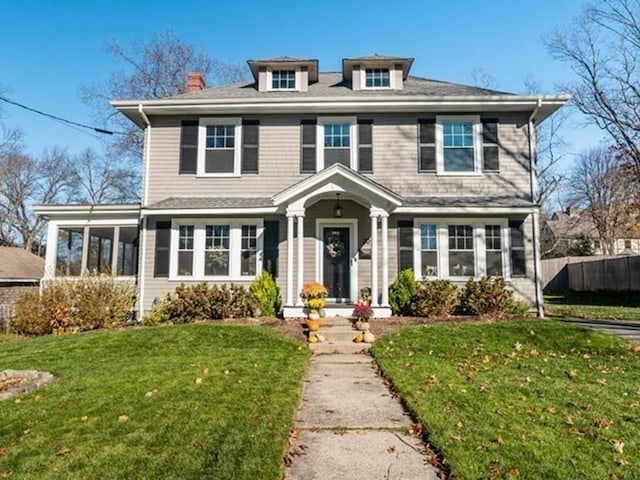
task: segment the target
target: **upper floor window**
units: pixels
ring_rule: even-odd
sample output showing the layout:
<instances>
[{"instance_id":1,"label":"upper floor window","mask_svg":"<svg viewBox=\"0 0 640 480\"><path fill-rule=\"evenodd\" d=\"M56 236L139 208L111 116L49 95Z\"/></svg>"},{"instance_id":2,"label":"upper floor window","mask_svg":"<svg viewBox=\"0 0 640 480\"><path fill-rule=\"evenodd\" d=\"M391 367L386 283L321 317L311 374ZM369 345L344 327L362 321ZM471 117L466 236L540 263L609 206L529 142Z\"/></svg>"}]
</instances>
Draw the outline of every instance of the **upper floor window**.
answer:
<instances>
[{"instance_id":1,"label":"upper floor window","mask_svg":"<svg viewBox=\"0 0 640 480\"><path fill-rule=\"evenodd\" d=\"M390 70L387 68L369 68L365 70L365 88L388 88L391 86L390 77Z\"/></svg>"},{"instance_id":2,"label":"upper floor window","mask_svg":"<svg viewBox=\"0 0 640 480\"><path fill-rule=\"evenodd\" d=\"M237 118L201 118L200 123L200 128L197 169L198 175L211 176L236 176L240 174L241 149L241 120Z\"/></svg>"},{"instance_id":3,"label":"upper floor window","mask_svg":"<svg viewBox=\"0 0 640 480\"><path fill-rule=\"evenodd\" d=\"M471 117L438 117L436 132L437 156L436 160L438 173L455 174L475 174L480 173L480 160L481 154L480 127L479 118Z\"/></svg>"},{"instance_id":4,"label":"upper floor window","mask_svg":"<svg viewBox=\"0 0 640 480\"><path fill-rule=\"evenodd\" d=\"M273 70L271 76L272 74L272 90L278 90L285 89L292 90L296 88L296 74L295 70Z\"/></svg>"},{"instance_id":5,"label":"upper floor window","mask_svg":"<svg viewBox=\"0 0 640 480\"><path fill-rule=\"evenodd\" d=\"M318 119L318 123L319 133L318 137L317 170L319 171L336 163L340 163L347 167L355 169L357 164L357 125L355 117L334 117L332 118L322 118Z\"/></svg>"}]
</instances>

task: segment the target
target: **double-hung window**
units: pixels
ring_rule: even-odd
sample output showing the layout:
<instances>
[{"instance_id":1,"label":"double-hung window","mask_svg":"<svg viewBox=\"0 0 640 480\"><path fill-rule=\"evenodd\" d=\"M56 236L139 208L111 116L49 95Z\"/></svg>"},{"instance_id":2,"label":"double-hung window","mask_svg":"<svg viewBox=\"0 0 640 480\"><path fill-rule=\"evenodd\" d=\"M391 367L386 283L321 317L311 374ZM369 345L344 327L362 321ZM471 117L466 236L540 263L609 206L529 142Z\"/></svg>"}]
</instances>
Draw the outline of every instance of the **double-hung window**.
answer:
<instances>
[{"instance_id":1,"label":"double-hung window","mask_svg":"<svg viewBox=\"0 0 640 480\"><path fill-rule=\"evenodd\" d=\"M198 280L216 279L233 280L244 280L254 277L259 270L259 264L261 260L263 239L263 221L258 219L229 220L221 219L211 220L207 219L191 220L175 219L173 223L172 236L172 245L176 245L171 253L170 279L179 280L183 279Z\"/></svg>"},{"instance_id":2,"label":"double-hung window","mask_svg":"<svg viewBox=\"0 0 640 480\"><path fill-rule=\"evenodd\" d=\"M437 171L441 174L459 175L480 173L481 144L480 137L481 129L478 117L462 117L438 116L436 128L437 162Z\"/></svg>"},{"instance_id":3,"label":"double-hung window","mask_svg":"<svg viewBox=\"0 0 640 480\"><path fill-rule=\"evenodd\" d=\"M357 164L357 126L356 119L351 117L337 117L333 118L319 118L317 127L321 130L318 136L318 142L323 142L318 146L317 171L321 170L334 164L339 163L347 167L355 169Z\"/></svg>"},{"instance_id":4,"label":"double-hung window","mask_svg":"<svg viewBox=\"0 0 640 480\"><path fill-rule=\"evenodd\" d=\"M198 155L198 163L197 174L203 176L235 176L240 175L241 145L241 120L236 118L215 117L217 118L200 118L200 129Z\"/></svg>"},{"instance_id":5,"label":"double-hung window","mask_svg":"<svg viewBox=\"0 0 640 480\"><path fill-rule=\"evenodd\" d=\"M448 232L449 260L449 276L454 277L466 277L475 275L475 254L473 228L471 225L448 225Z\"/></svg>"},{"instance_id":6,"label":"double-hung window","mask_svg":"<svg viewBox=\"0 0 640 480\"><path fill-rule=\"evenodd\" d=\"M503 276L503 263L502 234L500 225L485 225L485 232L486 264L486 276Z\"/></svg>"},{"instance_id":7,"label":"double-hung window","mask_svg":"<svg viewBox=\"0 0 640 480\"><path fill-rule=\"evenodd\" d=\"M387 68L367 68L365 71L365 88L389 88L391 85L391 81L390 70Z\"/></svg>"},{"instance_id":8,"label":"double-hung window","mask_svg":"<svg viewBox=\"0 0 640 480\"><path fill-rule=\"evenodd\" d=\"M433 224L422 224L420 228L421 260L421 270L423 278L426 277L438 277L438 256L437 225Z\"/></svg>"},{"instance_id":9,"label":"double-hung window","mask_svg":"<svg viewBox=\"0 0 640 480\"><path fill-rule=\"evenodd\" d=\"M271 73L272 83L271 81L271 86L273 90L296 90L296 70L273 70Z\"/></svg>"}]
</instances>

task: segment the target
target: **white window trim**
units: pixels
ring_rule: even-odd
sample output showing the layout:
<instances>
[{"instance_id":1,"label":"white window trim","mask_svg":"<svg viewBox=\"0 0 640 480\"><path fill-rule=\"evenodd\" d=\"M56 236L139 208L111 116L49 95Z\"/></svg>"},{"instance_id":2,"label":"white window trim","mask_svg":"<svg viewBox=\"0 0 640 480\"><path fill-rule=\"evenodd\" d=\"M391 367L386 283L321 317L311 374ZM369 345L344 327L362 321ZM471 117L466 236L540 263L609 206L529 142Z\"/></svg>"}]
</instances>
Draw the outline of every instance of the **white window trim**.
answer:
<instances>
[{"instance_id":1,"label":"white window trim","mask_svg":"<svg viewBox=\"0 0 640 480\"><path fill-rule=\"evenodd\" d=\"M301 71L300 67L294 68L274 68L268 67L266 73L267 91L299 91L301 83ZM283 70L293 70L295 73L295 88L273 88L273 71L281 71Z\"/></svg>"},{"instance_id":2,"label":"white window trim","mask_svg":"<svg viewBox=\"0 0 640 480\"><path fill-rule=\"evenodd\" d=\"M414 250L414 270L417 279L427 280L444 279L456 282L465 281L469 278L479 278L485 275L487 270L486 261L485 225L499 225L501 229L502 255L503 278L511 281L510 244L510 234L507 218L475 218L471 219L465 218L455 219L429 218L414 218L413 240ZM473 227L474 249L474 264L475 276L449 276L449 264L448 229L449 225L469 225ZM421 248L420 225L436 225L438 272L438 277L423 276L421 266Z\"/></svg>"},{"instance_id":3,"label":"white window trim","mask_svg":"<svg viewBox=\"0 0 640 480\"><path fill-rule=\"evenodd\" d=\"M199 119L198 147L197 158L197 177L239 177L241 173L242 137L242 119L239 117L207 117ZM206 132L206 128L211 125L234 125L234 171L229 173L223 173L205 172Z\"/></svg>"},{"instance_id":4,"label":"white window trim","mask_svg":"<svg viewBox=\"0 0 640 480\"><path fill-rule=\"evenodd\" d=\"M263 254L264 226L263 219L249 218L245 219L205 218L181 218L172 220L170 259L170 268L169 281L251 281L255 276L241 276L240 271L240 258L242 234L241 227L245 225L255 225L257 238L256 274L260 274ZM204 274L204 259L206 239L206 225L230 225L230 254L229 259L231 273L227 276L208 276ZM181 276L177 275L179 229L179 225L194 225L194 255L193 276Z\"/></svg>"},{"instance_id":5,"label":"white window trim","mask_svg":"<svg viewBox=\"0 0 640 480\"><path fill-rule=\"evenodd\" d=\"M317 119L316 146L316 171L322 171L325 167L324 125L329 124L349 124L350 142L349 146L350 154L350 168L357 171L358 159L358 130L357 117L353 116L336 116L334 117L320 117Z\"/></svg>"},{"instance_id":6,"label":"white window trim","mask_svg":"<svg viewBox=\"0 0 640 480\"><path fill-rule=\"evenodd\" d=\"M468 115L464 116L452 115L438 115L436 118L435 130L436 152L436 174L443 176L478 176L482 175L482 126L479 115ZM444 149L443 122L473 122L474 158L474 172L453 172L445 171L444 166Z\"/></svg>"},{"instance_id":7,"label":"white window trim","mask_svg":"<svg viewBox=\"0 0 640 480\"><path fill-rule=\"evenodd\" d=\"M395 72L397 71L393 68L385 65L383 66L365 66L361 67L360 74L360 90L392 90L396 89L396 78ZM366 69L385 69L389 70L390 83L388 87L376 86L366 86Z\"/></svg>"}]
</instances>

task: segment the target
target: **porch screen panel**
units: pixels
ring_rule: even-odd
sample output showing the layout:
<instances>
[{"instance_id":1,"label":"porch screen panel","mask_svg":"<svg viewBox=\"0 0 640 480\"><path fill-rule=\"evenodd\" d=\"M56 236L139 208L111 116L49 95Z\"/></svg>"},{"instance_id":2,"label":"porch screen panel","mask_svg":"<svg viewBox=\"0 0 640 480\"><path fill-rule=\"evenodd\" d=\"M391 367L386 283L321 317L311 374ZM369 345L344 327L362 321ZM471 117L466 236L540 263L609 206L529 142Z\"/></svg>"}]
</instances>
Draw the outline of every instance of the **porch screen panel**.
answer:
<instances>
[{"instance_id":1,"label":"porch screen panel","mask_svg":"<svg viewBox=\"0 0 640 480\"><path fill-rule=\"evenodd\" d=\"M301 120L301 173L316 173L316 151L317 147L316 143L317 131L317 122L315 119Z\"/></svg>"},{"instance_id":2,"label":"porch screen panel","mask_svg":"<svg viewBox=\"0 0 640 480\"><path fill-rule=\"evenodd\" d=\"M269 273L276 279L278 275L278 250L280 230L280 222L277 220L269 220L264 222L263 260L263 269Z\"/></svg>"},{"instance_id":3,"label":"porch screen panel","mask_svg":"<svg viewBox=\"0 0 640 480\"><path fill-rule=\"evenodd\" d=\"M89 247L87 263L88 271L93 274L112 274L112 265L113 251L114 227L91 227L89 230Z\"/></svg>"},{"instance_id":4,"label":"porch screen panel","mask_svg":"<svg viewBox=\"0 0 640 480\"><path fill-rule=\"evenodd\" d=\"M400 220L398 223L397 233L398 239L398 272L408 268L414 269L413 240L413 221L409 220L404 221Z\"/></svg>"},{"instance_id":5,"label":"porch screen panel","mask_svg":"<svg viewBox=\"0 0 640 480\"><path fill-rule=\"evenodd\" d=\"M171 221L156 221L155 226L155 231L156 235L155 242L154 277L169 277L169 258L171 235Z\"/></svg>"},{"instance_id":6,"label":"porch screen panel","mask_svg":"<svg viewBox=\"0 0 640 480\"><path fill-rule=\"evenodd\" d=\"M117 275L122 276L131 276L136 275L137 271L138 253L138 227L120 227L119 233L117 261L118 263L118 267Z\"/></svg>"},{"instance_id":7,"label":"porch screen panel","mask_svg":"<svg viewBox=\"0 0 640 480\"><path fill-rule=\"evenodd\" d=\"M84 234L84 228L81 227L77 228L60 228L58 232L58 240L56 260L56 276L79 276L82 272L82 262Z\"/></svg>"},{"instance_id":8,"label":"porch screen panel","mask_svg":"<svg viewBox=\"0 0 640 480\"><path fill-rule=\"evenodd\" d=\"M181 122L180 156L179 165L179 174L197 174L197 169L198 127L198 120L186 120Z\"/></svg>"}]
</instances>

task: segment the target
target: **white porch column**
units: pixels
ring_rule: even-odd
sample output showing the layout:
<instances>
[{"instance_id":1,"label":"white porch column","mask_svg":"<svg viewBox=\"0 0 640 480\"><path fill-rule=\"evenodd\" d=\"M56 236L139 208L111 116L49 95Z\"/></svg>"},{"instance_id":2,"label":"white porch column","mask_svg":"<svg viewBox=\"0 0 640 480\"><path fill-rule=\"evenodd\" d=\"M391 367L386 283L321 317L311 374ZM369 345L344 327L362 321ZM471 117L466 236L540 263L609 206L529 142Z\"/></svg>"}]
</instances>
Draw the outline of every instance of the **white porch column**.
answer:
<instances>
[{"instance_id":1,"label":"white porch column","mask_svg":"<svg viewBox=\"0 0 640 480\"><path fill-rule=\"evenodd\" d=\"M57 258L58 234L58 224L54 221L50 220L47 229L47 247L46 249L44 278L49 279L55 277Z\"/></svg>"},{"instance_id":2,"label":"white porch column","mask_svg":"<svg viewBox=\"0 0 640 480\"><path fill-rule=\"evenodd\" d=\"M304 277L304 212L297 214L297 285L297 298L296 305L299 306L305 305L300 297L298 293L302 291Z\"/></svg>"},{"instance_id":3,"label":"white porch column","mask_svg":"<svg viewBox=\"0 0 640 480\"><path fill-rule=\"evenodd\" d=\"M378 293L378 264L377 233L378 213L371 208L370 218L371 216L371 290L372 306L379 306Z\"/></svg>"},{"instance_id":4,"label":"white porch column","mask_svg":"<svg viewBox=\"0 0 640 480\"><path fill-rule=\"evenodd\" d=\"M293 306L293 256L294 222L294 216L287 211L287 262L286 283L287 287L286 296L286 306Z\"/></svg>"},{"instance_id":5,"label":"white porch column","mask_svg":"<svg viewBox=\"0 0 640 480\"><path fill-rule=\"evenodd\" d=\"M382 241L381 245L382 253L382 279L381 306L388 307L389 305L388 291L389 287L389 278L388 237L388 214L381 215L381 229Z\"/></svg>"}]
</instances>

